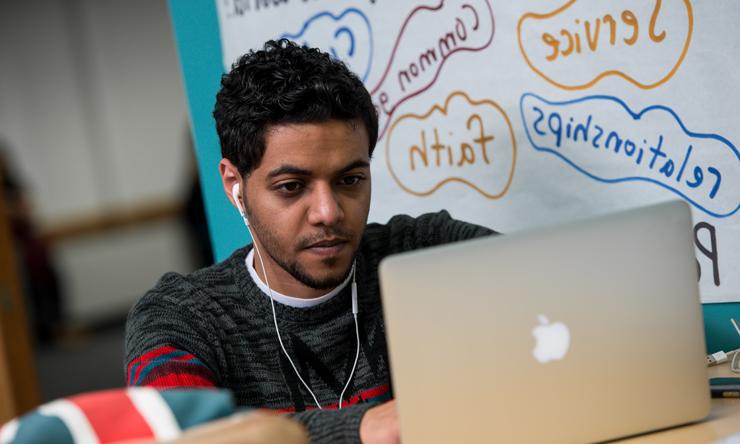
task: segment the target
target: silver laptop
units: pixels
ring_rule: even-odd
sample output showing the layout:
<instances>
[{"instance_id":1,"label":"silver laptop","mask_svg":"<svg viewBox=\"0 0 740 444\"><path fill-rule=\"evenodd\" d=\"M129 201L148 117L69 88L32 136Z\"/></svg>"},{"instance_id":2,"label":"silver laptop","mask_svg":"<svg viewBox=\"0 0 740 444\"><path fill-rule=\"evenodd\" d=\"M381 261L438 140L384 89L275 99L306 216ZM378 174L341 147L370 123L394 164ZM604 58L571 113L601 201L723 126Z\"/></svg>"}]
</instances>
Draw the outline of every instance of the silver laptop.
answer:
<instances>
[{"instance_id":1,"label":"silver laptop","mask_svg":"<svg viewBox=\"0 0 740 444\"><path fill-rule=\"evenodd\" d=\"M398 406L403 444L424 443L567 443L602 441L699 420L707 415L710 407L703 326L689 208L683 202L672 202L526 233L484 238L389 257L381 263L380 274L394 391Z\"/></svg>"}]
</instances>

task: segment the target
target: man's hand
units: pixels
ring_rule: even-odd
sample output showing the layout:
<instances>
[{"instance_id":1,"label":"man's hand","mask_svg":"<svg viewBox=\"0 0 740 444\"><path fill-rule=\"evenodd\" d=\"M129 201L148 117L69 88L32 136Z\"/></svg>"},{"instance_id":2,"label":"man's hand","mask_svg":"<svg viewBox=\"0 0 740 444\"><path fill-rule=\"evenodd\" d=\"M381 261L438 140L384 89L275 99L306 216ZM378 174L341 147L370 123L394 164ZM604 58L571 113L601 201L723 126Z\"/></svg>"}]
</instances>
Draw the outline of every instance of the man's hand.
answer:
<instances>
[{"instance_id":1,"label":"man's hand","mask_svg":"<svg viewBox=\"0 0 740 444\"><path fill-rule=\"evenodd\" d=\"M360 426L360 439L363 444L399 444L400 442L398 419L395 399L367 410L362 419Z\"/></svg>"},{"instance_id":2,"label":"man's hand","mask_svg":"<svg viewBox=\"0 0 740 444\"><path fill-rule=\"evenodd\" d=\"M183 435L172 441L166 441L175 444L198 444L202 443L217 444L265 444L272 443L309 444L309 438L305 429L298 423L284 416L275 414L265 410L258 410L244 414L237 414L197 426L184 431ZM161 441L151 440L126 441L126 444L155 444Z\"/></svg>"}]
</instances>

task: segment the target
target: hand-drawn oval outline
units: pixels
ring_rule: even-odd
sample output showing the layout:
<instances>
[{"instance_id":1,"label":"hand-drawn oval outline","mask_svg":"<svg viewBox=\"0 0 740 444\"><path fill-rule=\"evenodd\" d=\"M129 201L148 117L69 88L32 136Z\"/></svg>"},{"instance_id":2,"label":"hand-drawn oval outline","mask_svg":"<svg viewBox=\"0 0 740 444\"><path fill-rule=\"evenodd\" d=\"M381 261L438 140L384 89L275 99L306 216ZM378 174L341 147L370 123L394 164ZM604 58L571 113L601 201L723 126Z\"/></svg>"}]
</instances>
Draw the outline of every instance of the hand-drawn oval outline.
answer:
<instances>
[{"instance_id":1,"label":"hand-drawn oval outline","mask_svg":"<svg viewBox=\"0 0 740 444\"><path fill-rule=\"evenodd\" d=\"M699 133L688 130L681 119L672 109L662 105L654 105L643 108L640 112L635 112L624 102L615 96L603 95L594 95L563 101L551 101L531 92L525 92L519 100L520 114L525 132L530 145L536 150L542 152L548 152L558 157L579 172L592 179L600 182L609 184L634 181L643 181L655 184L667 190L676 194L698 209L711 216L718 218L723 218L732 216L740 210L740 202L732 211L722 214L710 210L696 202L681 191L671 187L662 182L648 177L634 176L610 179L597 176L578 165L572 160L566 157L557 150L550 147L536 145L533 141L524 112L523 102L526 97L530 97L552 106L560 106L592 100L605 100L615 102L623 108L633 120L640 120L642 116L653 110L664 111L672 116L685 134L694 138L713 139L725 144L735 155L740 162L740 151L727 139L721 135L710 133Z\"/></svg>"},{"instance_id":2,"label":"hand-drawn oval outline","mask_svg":"<svg viewBox=\"0 0 740 444\"><path fill-rule=\"evenodd\" d=\"M369 35L369 59L367 67L364 74L360 77L364 83L371 70L374 49L373 32L371 24L365 13L358 9L353 7L350 7L341 12L338 16L328 11L319 12L308 19L297 33L284 32L279 38L287 38L291 40L295 40L304 34L312 22L325 16L328 16L338 23L345 15L351 12L357 13L366 23ZM347 33L348 27L343 27L335 32L334 37L338 37L338 33L343 30ZM355 43L354 36L350 35L353 49Z\"/></svg>"},{"instance_id":3,"label":"hand-drawn oval outline","mask_svg":"<svg viewBox=\"0 0 740 444\"><path fill-rule=\"evenodd\" d=\"M465 47L455 49L448 54L437 67L437 71L429 83L421 89L400 99L386 115L390 119L393 115L398 107L406 101L423 93L433 86L436 82L446 61L455 53L459 51L481 51L489 47L494 38L496 31L496 23L492 7L489 0L484 0L488 10L492 25L492 31L490 36L485 44L479 48L474 49ZM437 11L444 7L445 0L440 0L439 4L435 6L419 5L406 17L402 26L396 37L395 42L385 69L380 79L373 88L369 90L372 97L384 83L394 61L399 44L408 24L413 16L418 12L422 10ZM378 140L382 139L388 131L388 123L384 127L379 129L379 133ZM469 8L475 10L470 4L464 3L460 8Z\"/></svg>"},{"instance_id":4,"label":"hand-drawn oval outline","mask_svg":"<svg viewBox=\"0 0 740 444\"><path fill-rule=\"evenodd\" d=\"M389 137L386 138L385 154L387 167L394 181L405 191L410 194L421 197L428 196L435 192L448 182L459 182L469 186L484 196L489 199L498 199L504 196L508 191L513 179L516 167L517 151L517 147L512 124L509 118L501 106L492 100L486 99L478 101L473 100L463 91L453 91L446 99L443 106L436 104L427 112L421 115L412 113L407 113L400 116L395 120L388 130ZM512 143L512 163L507 182L505 186L500 193L494 194L490 194L484 191L474 184L463 178L454 176L445 178L427 191L415 191L405 186L397 176L391 165L389 153L390 149L389 143L391 138L390 136L398 123L407 117L422 120L427 119L434 111L439 110L443 115L447 115L448 104L454 96L461 96L469 103L474 106L485 105L489 105L497 109L504 119L507 124Z\"/></svg>"},{"instance_id":5,"label":"hand-drawn oval outline","mask_svg":"<svg viewBox=\"0 0 740 444\"><path fill-rule=\"evenodd\" d=\"M542 14L532 13L527 13L520 18L517 27L517 38L520 51L528 66L535 72L549 83L564 90L579 90L586 89L591 87L604 78L611 75L620 77L641 89L651 89L659 86L668 81L676 72L682 63L687 53L693 34L693 12L690 0L683 0L687 10L688 16L688 31L685 43L680 56L674 67L670 71L667 75L655 83L651 84L643 84L630 76L617 70L613 70L605 71L599 74L593 79L585 84L572 86L559 83L546 75L535 67L531 62L527 55L522 43L521 32L522 24L526 18L541 19L548 18L559 14L574 4L579 0L569 0L566 4L555 10L549 13Z\"/></svg>"},{"instance_id":6,"label":"hand-drawn oval outline","mask_svg":"<svg viewBox=\"0 0 740 444\"><path fill-rule=\"evenodd\" d=\"M356 44L354 35L351 29L345 26L343 26L336 30L334 34L334 38L338 38L340 34L346 34L350 41L350 47L348 51L348 56L353 56L355 49L355 44ZM335 58L339 59L337 54L333 47L330 47L331 51Z\"/></svg>"}]
</instances>

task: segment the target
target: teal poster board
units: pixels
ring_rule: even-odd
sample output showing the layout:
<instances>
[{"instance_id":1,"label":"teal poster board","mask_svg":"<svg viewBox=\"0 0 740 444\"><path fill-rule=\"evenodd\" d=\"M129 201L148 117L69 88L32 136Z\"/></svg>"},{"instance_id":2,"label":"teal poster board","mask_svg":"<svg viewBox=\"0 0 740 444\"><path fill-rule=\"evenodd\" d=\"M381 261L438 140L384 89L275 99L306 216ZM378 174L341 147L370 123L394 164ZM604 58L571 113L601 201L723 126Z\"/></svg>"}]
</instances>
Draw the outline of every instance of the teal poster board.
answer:
<instances>
[{"instance_id":1,"label":"teal poster board","mask_svg":"<svg viewBox=\"0 0 740 444\"><path fill-rule=\"evenodd\" d=\"M174 27L176 44L179 52L190 111L192 128L205 199L205 203L216 260L223 260L235 249L248 243L250 239L236 211L229 203L221 187L217 166L220 159L220 150L212 116L213 107L221 76L225 68L222 34L219 23L219 11L215 2L188 2L181 0L170 0L169 4ZM730 318L740 319L740 302L704 304L705 325L708 351L728 350L740 347L740 339L730 322ZM471 98L461 93L450 93L447 97L454 106L486 105L494 101L476 96ZM382 71L382 66L365 64L363 74L372 79L372 73ZM367 11L378 10L389 5L378 2L365 2ZM520 125L521 119L515 112L507 112L514 126ZM528 140L518 135L519 153L523 153ZM495 29L496 38L502 38L506 31L499 23ZM480 108L503 116L493 105ZM522 102L538 99L536 95L522 96ZM412 12L407 16L424 18L421 12ZM477 45L481 48L487 48L488 40L484 39ZM413 121L415 115L408 113L403 122ZM325 17L336 20L342 17L336 13ZM313 23L325 19L324 15L317 14ZM374 54L382 53L383 48L378 44ZM389 132L396 121L388 121ZM540 109L549 103L542 99ZM405 116L391 116L399 121ZM425 107L420 107L416 112L421 113ZM507 104L515 107L519 102ZM478 1L483 6L490 3ZM410 31L407 35L419 35ZM704 276L712 276L707 270ZM458 57L462 59L464 55L452 55ZM502 122L508 119L501 117Z\"/></svg>"},{"instance_id":2,"label":"teal poster board","mask_svg":"<svg viewBox=\"0 0 740 444\"><path fill-rule=\"evenodd\" d=\"M236 249L249 243L251 239L238 214L224 194L218 171L218 164L221 159L220 146L212 114L223 71L221 46L215 3L208 1L190 1L171 0L169 3L178 54L180 58L187 100L190 112L190 122L194 142L210 235L215 259L219 261L225 259Z\"/></svg>"}]
</instances>

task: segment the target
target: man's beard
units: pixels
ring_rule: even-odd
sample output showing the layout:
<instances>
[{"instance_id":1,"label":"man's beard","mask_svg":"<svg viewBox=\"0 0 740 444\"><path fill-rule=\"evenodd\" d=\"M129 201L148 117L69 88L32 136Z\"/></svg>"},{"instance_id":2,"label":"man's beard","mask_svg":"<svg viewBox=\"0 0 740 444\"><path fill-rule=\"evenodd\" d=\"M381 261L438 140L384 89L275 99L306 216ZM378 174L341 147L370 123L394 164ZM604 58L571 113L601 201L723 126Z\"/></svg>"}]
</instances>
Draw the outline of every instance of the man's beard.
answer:
<instances>
[{"instance_id":1,"label":"man's beard","mask_svg":"<svg viewBox=\"0 0 740 444\"><path fill-rule=\"evenodd\" d=\"M345 280L349 273L351 268L351 263L340 273L333 275L321 277L317 277L310 275L300 263L296 260L280 256L281 251L277 240L270 230L265 227L259 220L248 214L252 234L259 231L259 240L265 251L276 264L286 271L295 279L305 285L313 289L320 290L327 290L335 288ZM307 239L303 239L298 243L299 247L303 246L307 246L326 237L333 236L340 237L349 240L352 236L348 233L341 230L331 230L327 229L324 234ZM335 257L322 259L322 262L330 267L340 260Z\"/></svg>"}]
</instances>

